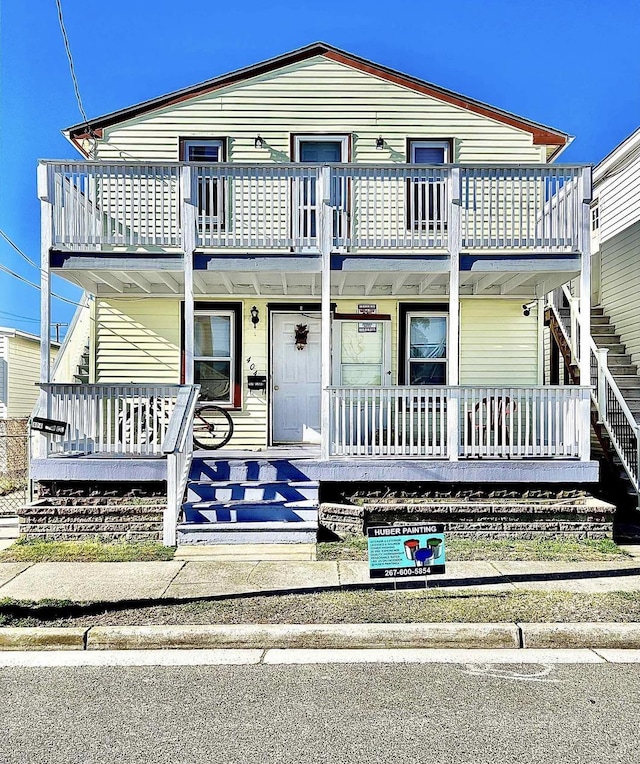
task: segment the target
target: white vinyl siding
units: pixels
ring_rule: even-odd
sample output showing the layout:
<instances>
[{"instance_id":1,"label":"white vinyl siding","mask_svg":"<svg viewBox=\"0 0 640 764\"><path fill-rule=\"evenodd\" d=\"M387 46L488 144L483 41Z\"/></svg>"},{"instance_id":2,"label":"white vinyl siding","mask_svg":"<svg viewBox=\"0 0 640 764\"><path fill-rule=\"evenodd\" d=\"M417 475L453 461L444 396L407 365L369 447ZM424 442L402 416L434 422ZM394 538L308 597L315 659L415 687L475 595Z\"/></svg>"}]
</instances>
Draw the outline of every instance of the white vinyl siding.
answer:
<instances>
[{"instance_id":1,"label":"white vinyl siding","mask_svg":"<svg viewBox=\"0 0 640 764\"><path fill-rule=\"evenodd\" d=\"M95 382L125 384L132 382L178 384L180 375L180 317L179 300L153 298L133 299L97 299L96 301L96 331Z\"/></svg>"},{"instance_id":2,"label":"white vinyl siding","mask_svg":"<svg viewBox=\"0 0 640 764\"><path fill-rule=\"evenodd\" d=\"M31 415L39 394L38 384L40 376L40 341L17 336L4 337L8 348L6 352L7 362L6 370L7 376L7 418L25 418ZM55 349L51 354L52 359L55 358Z\"/></svg>"},{"instance_id":3,"label":"white vinyl siding","mask_svg":"<svg viewBox=\"0 0 640 764\"><path fill-rule=\"evenodd\" d=\"M282 69L133 119L105 130L104 139L97 144L98 158L102 160L141 160L176 161L180 136L203 137L223 135L228 137L229 160L245 162L281 162L290 160L290 133L352 134L352 161L373 163L406 161L406 137L425 140L455 138L453 161L466 162L545 162L545 146L534 145L530 133L357 70L349 66L319 56ZM258 132L265 141L264 148L255 149L254 142ZM376 140L381 135L385 142L385 149L376 151Z\"/></svg>"},{"instance_id":4,"label":"white vinyl siding","mask_svg":"<svg viewBox=\"0 0 640 764\"><path fill-rule=\"evenodd\" d=\"M5 419L7 416L8 379L8 364L7 353L8 345L7 338L3 336L0 336L0 419Z\"/></svg>"},{"instance_id":5,"label":"white vinyl siding","mask_svg":"<svg viewBox=\"0 0 640 764\"><path fill-rule=\"evenodd\" d=\"M460 358L460 383L470 385L538 385L538 334L537 307L532 308L530 316L523 316L522 301L514 300L468 299L461 301Z\"/></svg>"},{"instance_id":6,"label":"white vinyl siding","mask_svg":"<svg viewBox=\"0 0 640 764\"><path fill-rule=\"evenodd\" d=\"M640 220L640 154L636 156L620 167L611 169L606 177L595 185L594 195L598 200L598 230L591 235L599 237L601 244Z\"/></svg>"},{"instance_id":7,"label":"white vinyl siding","mask_svg":"<svg viewBox=\"0 0 640 764\"><path fill-rule=\"evenodd\" d=\"M633 363L640 364L640 222L635 223L601 245L601 301L606 313L610 318L632 358ZM640 197L640 185L638 193Z\"/></svg>"}]
</instances>

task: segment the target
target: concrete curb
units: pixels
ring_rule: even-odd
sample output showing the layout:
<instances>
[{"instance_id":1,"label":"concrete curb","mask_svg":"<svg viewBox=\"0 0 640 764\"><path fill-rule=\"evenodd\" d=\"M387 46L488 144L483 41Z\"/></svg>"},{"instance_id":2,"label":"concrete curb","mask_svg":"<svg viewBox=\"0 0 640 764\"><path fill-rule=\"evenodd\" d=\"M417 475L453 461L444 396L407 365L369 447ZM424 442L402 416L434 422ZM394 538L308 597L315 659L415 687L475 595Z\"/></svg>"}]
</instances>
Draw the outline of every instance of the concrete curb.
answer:
<instances>
[{"instance_id":1,"label":"concrete curb","mask_svg":"<svg viewBox=\"0 0 640 764\"><path fill-rule=\"evenodd\" d=\"M640 623L522 623L518 625L521 631L523 648L591 648L614 649L640 649Z\"/></svg>"},{"instance_id":2,"label":"concrete curb","mask_svg":"<svg viewBox=\"0 0 640 764\"><path fill-rule=\"evenodd\" d=\"M419 624L406 624L266 625L140 626L93 627L88 631L87 650L252 648L257 649L290 648L367 649L392 648L518 648L521 644L516 624L423 623Z\"/></svg>"},{"instance_id":3,"label":"concrete curb","mask_svg":"<svg viewBox=\"0 0 640 764\"><path fill-rule=\"evenodd\" d=\"M0 632L0 650L4 651L17 650L85 650L88 628L64 627L1 627Z\"/></svg>"},{"instance_id":4,"label":"concrete curb","mask_svg":"<svg viewBox=\"0 0 640 764\"><path fill-rule=\"evenodd\" d=\"M420 623L416 624L251 624L229 625L141 626L51 627L0 627L0 651L103 650L274 649L456 649L589 649L640 650L640 623Z\"/></svg>"}]
</instances>

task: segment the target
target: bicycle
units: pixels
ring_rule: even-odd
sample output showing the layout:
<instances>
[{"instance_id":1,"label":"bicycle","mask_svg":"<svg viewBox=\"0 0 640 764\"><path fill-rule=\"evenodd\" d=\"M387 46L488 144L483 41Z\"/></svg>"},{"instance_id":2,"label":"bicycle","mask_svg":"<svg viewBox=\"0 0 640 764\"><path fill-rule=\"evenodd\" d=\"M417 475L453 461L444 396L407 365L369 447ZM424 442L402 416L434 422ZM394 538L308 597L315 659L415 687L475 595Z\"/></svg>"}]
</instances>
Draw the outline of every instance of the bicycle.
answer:
<instances>
[{"instance_id":1,"label":"bicycle","mask_svg":"<svg viewBox=\"0 0 640 764\"><path fill-rule=\"evenodd\" d=\"M216 405L205 403L197 408L194 415L193 428L193 441L195 446L204 450L216 450L227 444L233 435L234 429L233 421L228 411Z\"/></svg>"}]
</instances>

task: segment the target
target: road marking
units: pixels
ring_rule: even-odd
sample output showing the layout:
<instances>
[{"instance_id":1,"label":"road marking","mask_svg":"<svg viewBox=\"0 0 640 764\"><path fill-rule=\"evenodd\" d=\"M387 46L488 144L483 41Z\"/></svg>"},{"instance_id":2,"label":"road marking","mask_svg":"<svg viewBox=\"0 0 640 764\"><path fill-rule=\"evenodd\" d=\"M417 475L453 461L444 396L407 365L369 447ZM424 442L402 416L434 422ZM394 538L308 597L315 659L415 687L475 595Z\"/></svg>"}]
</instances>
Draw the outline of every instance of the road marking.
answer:
<instances>
[{"instance_id":1,"label":"road marking","mask_svg":"<svg viewBox=\"0 0 640 764\"><path fill-rule=\"evenodd\" d=\"M102 666L189 666L212 665L243 665L258 664L261 660L264 651L259 649L203 649L201 650L129 650L81 651L8 651L0 652L0 667L49 667Z\"/></svg>"}]
</instances>

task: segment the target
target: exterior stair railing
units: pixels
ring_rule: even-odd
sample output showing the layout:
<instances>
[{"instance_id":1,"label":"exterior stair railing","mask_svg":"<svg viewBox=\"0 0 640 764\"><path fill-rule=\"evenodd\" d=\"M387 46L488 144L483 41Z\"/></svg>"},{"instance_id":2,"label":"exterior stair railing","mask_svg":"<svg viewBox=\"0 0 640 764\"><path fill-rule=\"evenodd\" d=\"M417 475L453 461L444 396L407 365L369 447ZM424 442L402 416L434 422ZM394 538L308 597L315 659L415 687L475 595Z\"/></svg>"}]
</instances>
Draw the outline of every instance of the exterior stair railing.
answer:
<instances>
[{"instance_id":1,"label":"exterior stair railing","mask_svg":"<svg viewBox=\"0 0 640 764\"><path fill-rule=\"evenodd\" d=\"M640 507L640 427L625 400L608 366L606 348L598 348L594 340L590 336L591 399L597 415L597 420L605 429L620 461L637 495ZM554 300L549 303L548 307L552 313L564 339L564 347L560 347L562 354L569 353L569 366L577 370L579 354L578 328L580 324L579 300L571 294L569 288L565 285L560 293L565 297L570 309L568 326ZM559 296L560 290L557 290L554 296Z\"/></svg>"},{"instance_id":2,"label":"exterior stair railing","mask_svg":"<svg viewBox=\"0 0 640 764\"><path fill-rule=\"evenodd\" d=\"M193 452L193 421L200 390L200 385L185 385L180 388L162 445L162 449L167 459L167 504L163 520L163 545L175 547L177 522L180 513L191 467Z\"/></svg>"}]
</instances>

